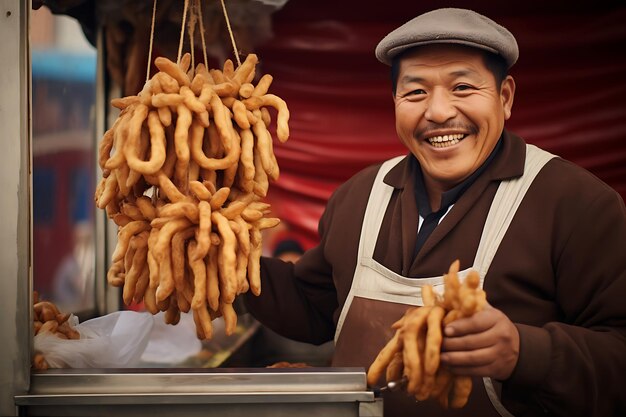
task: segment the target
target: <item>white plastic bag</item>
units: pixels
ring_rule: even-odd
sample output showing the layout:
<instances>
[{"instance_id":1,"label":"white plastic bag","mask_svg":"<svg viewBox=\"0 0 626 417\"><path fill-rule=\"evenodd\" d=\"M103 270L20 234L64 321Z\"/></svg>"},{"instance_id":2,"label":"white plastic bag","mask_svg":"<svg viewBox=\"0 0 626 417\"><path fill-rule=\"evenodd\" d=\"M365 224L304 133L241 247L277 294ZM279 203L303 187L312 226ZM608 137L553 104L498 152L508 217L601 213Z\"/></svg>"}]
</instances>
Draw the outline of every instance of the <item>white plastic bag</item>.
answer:
<instances>
[{"instance_id":1,"label":"white plastic bag","mask_svg":"<svg viewBox=\"0 0 626 417\"><path fill-rule=\"evenodd\" d=\"M119 311L77 324L79 319L72 315L70 325L76 329L81 335L80 339L61 339L47 332L37 334L34 338L34 350L43 354L50 368L119 368L136 366L148 343L153 324L152 316L149 312Z\"/></svg>"},{"instance_id":2,"label":"white plastic bag","mask_svg":"<svg viewBox=\"0 0 626 417\"><path fill-rule=\"evenodd\" d=\"M167 324L164 319L164 312L158 312L153 318L153 326L152 331L149 337L149 341L141 357L141 362L147 364L177 364L197 354L202 348L202 342L198 339L192 313L181 312L179 322L175 325Z\"/></svg>"}]
</instances>

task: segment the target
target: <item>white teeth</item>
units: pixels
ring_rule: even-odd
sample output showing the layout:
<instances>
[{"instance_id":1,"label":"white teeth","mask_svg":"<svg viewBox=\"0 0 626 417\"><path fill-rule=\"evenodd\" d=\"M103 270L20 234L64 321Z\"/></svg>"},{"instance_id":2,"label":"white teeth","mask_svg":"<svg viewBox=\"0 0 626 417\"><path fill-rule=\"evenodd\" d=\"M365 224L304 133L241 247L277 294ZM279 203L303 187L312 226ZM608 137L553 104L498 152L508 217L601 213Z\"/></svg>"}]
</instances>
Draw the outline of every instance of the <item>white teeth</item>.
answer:
<instances>
[{"instance_id":1,"label":"white teeth","mask_svg":"<svg viewBox=\"0 0 626 417\"><path fill-rule=\"evenodd\" d=\"M459 141L465 136L462 134L452 134L454 135L449 135L437 136L429 138L428 140L431 145L441 148L455 145L459 143Z\"/></svg>"}]
</instances>

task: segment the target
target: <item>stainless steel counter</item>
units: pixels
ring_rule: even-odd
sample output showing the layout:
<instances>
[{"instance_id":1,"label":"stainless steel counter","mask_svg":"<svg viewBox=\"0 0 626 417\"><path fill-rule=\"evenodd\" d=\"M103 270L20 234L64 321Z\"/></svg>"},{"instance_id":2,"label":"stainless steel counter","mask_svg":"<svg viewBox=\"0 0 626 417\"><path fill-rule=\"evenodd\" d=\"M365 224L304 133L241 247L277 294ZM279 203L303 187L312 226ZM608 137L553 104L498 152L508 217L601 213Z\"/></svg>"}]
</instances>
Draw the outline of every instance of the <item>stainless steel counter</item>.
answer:
<instances>
[{"instance_id":1,"label":"stainless steel counter","mask_svg":"<svg viewBox=\"0 0 626 417\"><path fill-rule=\"evenodd\" d=\"M225 417L238 416L271 417L290 416L382 416L382 405L375 400L373 392L367 389L364 370L360 368L317 368L287 369L244 368L230 369L141 369L80 369L50 370L31 374L31 388L28 394L15 397L16 404L20 409L20 415L31 416L106 416L125 417L148 416L152 417L167 416L216 416Z\"/></svg>"}]
</instances>

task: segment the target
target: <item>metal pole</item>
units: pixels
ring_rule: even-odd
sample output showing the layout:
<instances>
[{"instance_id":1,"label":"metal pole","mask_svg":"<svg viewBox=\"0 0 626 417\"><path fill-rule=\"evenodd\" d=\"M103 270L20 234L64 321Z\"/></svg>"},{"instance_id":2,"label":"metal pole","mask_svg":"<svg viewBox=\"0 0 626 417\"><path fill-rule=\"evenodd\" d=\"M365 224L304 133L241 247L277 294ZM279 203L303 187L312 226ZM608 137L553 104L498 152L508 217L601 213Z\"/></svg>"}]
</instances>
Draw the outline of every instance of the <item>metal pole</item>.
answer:
<instances>
[{"instance_id":1,"label":"metal pole","mask_svg":"<svg viewBox=\"0 0 626 417\"><path fill-rule=\"evenodd\" d=\"M0 198L0 302L2 313L0 317L1 350L0 359L0 416L17 416L14 396L24 394L28 391L30 379L30 356L32 348L32 322L31 231L31 163L30 150L31 138L30 115L30 91L29 15L31 7L31 0L0 0L0 57L0 149L0 190L2 194Z\"/></svg>"}]
</instances>

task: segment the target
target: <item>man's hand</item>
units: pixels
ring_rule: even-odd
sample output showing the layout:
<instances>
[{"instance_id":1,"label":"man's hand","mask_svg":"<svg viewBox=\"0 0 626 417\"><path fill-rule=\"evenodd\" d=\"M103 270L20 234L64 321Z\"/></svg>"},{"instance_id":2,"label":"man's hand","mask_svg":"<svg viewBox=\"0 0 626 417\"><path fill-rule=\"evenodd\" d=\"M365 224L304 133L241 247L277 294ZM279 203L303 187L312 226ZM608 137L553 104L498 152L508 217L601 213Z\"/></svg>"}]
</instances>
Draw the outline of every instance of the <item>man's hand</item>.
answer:
<instances>
[{"instance_id":1,"label":"man's hand","mask_svg":"<svg viewBox=\"0 0 626 417\"><path fill-rule=\"evenodd\" d=\"M490 306L486 306L486 308L470 317L456 320L445 327L442 346L441 363L449 367L453 374L486 377L491 377L497 380L505 380L510 377L517 363L519 355L519 333L515 326L503 312Z\"/></svg>"}]
</instances>

